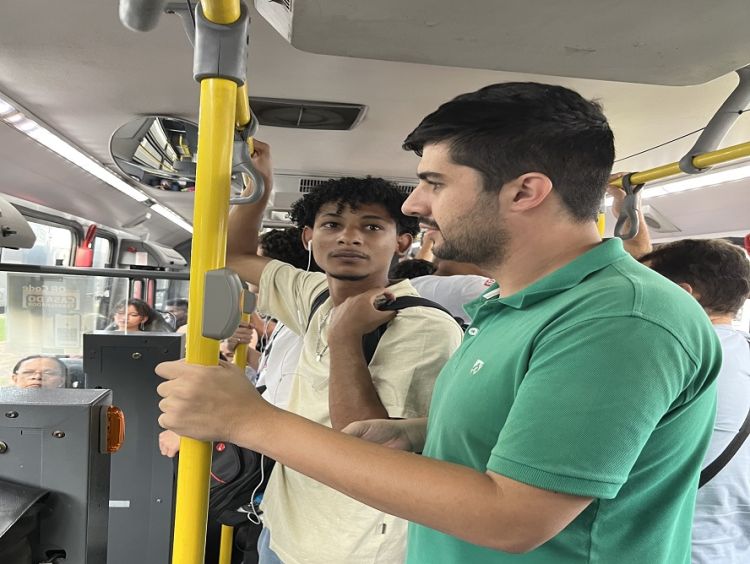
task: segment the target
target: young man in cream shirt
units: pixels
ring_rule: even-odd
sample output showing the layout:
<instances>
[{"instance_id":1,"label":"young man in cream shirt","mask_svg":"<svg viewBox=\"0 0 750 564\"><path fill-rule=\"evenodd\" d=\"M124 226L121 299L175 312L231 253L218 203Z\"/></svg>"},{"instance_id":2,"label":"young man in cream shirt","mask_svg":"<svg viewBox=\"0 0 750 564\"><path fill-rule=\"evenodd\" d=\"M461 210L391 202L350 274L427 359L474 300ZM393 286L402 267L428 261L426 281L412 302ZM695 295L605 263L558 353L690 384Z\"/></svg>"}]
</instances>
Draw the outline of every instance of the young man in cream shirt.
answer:
<instances>
[{"instance_id":1,"label":"young man in cream shirt","mask_svg":"<svg viewBox=\"0 0 750 564\"><path fill-rule=\"evenodd\" d=\"M273 315L305 340L292 386L288 410L338 431L355 421L377 418L403 419L426 416L436 375L462 340L461 328L445 311L421 306L400 310L383 335L368 366L362 347L362 336L380 326L380 322L366 328L348 312L356 311L360 301L373 299L368 290L385 287L389 297L418 296L408 280L389 286L388 273L393 255L407 251L418 228L416 220L401 213L404 198L393 184L378 178L341 178L318 187L292 208L292 219L303 232L303 241L324 273L309 272L256 255L257 237L272 183L269 145L256 141L254 162L265 178L267 190L259 203L235 207L230 214L226 263L246 281L259 286L259 311ZM277 463L264 496L264 529L259 542L260 563L315 564L391 563L404 561L406 522L369 507ZM313 300L327 289L331 295L312 313Z\"/></svg>"}]
</instances>

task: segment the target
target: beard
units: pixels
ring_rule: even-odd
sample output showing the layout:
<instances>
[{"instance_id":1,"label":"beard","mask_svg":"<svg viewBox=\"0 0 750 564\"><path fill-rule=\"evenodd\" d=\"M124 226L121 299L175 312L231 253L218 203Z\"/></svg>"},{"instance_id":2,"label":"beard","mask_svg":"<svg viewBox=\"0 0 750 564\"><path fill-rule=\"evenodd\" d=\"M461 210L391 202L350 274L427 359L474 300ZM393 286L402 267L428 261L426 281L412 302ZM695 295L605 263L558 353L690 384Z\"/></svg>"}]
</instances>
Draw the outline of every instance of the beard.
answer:
<instances>
[{"instance_id":1,"label":"beard","mask_svg":"<svg viewBox=\"0 0 750 564\"><path fill-rule=\"evenodd\" d=\"M511 236L506 229L499 224L499 206L496 197L481 198L464 221L457 221L455 226L450 226L447 231L440 230L442 243L433 247L433 253L438 259L472 263L476 265L485 267L499 264L504 260Z\"/></svg>"},{"instance_id":2,"label":"beard","mask_svg":"<svg viewBox=\"0 0 750 564\"><path fill-rule=\"evenodd\" d=\"M470 263L480 266L489 266L501 263L504 259L509 240L507 232L503 228L498 228L494 232L472 233L467 229L463 229L451 234L449 239L442 231L443 243L433 248L433 253L438 259Z\"/></svg>"}]
</instances>

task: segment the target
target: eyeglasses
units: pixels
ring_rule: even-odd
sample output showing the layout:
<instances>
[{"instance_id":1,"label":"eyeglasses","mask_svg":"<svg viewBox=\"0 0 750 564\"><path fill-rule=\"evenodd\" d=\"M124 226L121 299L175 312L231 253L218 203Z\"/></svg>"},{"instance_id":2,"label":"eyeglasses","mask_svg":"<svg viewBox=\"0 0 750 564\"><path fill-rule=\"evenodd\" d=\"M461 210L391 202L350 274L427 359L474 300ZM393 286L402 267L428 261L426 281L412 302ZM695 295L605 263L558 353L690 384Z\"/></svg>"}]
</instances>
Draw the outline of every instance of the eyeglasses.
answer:
<instances>
[{"instance_id":1,"label":"eyeglasses","mask_svg":"<svg viewBox=\"0 0 750 564\"><path fill-rule=\"evenodd\" d=\"M37 374L43 378L50 378L50 379L63 376L61 372L53 370L46 369L44 370L22 370L17 374L23 378L30 378Z\"/></svg>"}]
</instances>

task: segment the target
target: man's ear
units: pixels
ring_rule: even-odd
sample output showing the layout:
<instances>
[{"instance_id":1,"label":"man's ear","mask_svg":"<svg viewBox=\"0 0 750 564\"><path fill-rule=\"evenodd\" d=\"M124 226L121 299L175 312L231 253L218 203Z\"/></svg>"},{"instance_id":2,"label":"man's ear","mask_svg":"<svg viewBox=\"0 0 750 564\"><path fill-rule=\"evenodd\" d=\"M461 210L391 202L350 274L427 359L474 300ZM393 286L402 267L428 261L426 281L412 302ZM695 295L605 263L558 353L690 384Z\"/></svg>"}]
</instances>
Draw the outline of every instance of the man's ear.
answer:
<instances>
[{"instance_id":1,"label":"man's ear","mask_svg":"<svg viewBox=\"0 0 750 564\"><path fill-rule=\"evenodd\" d=\"M14 373L11 376L11 380L15 386L16 383L17 385L17 381L18 375Z\"/></svg>"},{"instance_id":2,"label":"man's ear","mask_svg":"<svg viewBox=\"0 0 750 564\"><path fill-rule=\"evenodd\" d=\"M303 246L306 248L304 249L310 251L310 246L313 234L312 229L306 226L302 229L302 235L301 235Z\"/></svg>"},{"instance_id":3,"label":"man's ear","mask_svg":"<svg viewBox=\"0 0 750 564\"><path fill-rule=\"evenodd\" d=\"M507 204L515 211L527 211L537 207L546 201L552 191L553 187L552 182L549 177L544 174L536 172L531 172L522 175L517 178L510 181L503 186L499 193L501 199L506 198L511 201ZM503 201L500 206L505 207Z\"/></svg>"},{"instance_id":4,"label":"man's ear","mask_svg":"<svg viewBox=\"0 0 750 564\"><path fill-rule=\"evenodd\" d=\"M692 296L695 297L695 293L692 286L690 284L683 282L681 282L676 284Z\"/></svg>"},{"instance_id":5,"label":"man's ear","mask_svg":"<svg viewBox=\"0 0 750 564\"><path fill-rule=\"evenodd\" d=\"M397 254L401 257L407 253L411 247L413 243L413 237L410 233L405 233L398 236L397 243Z\"/></svg>"}]
</instances>

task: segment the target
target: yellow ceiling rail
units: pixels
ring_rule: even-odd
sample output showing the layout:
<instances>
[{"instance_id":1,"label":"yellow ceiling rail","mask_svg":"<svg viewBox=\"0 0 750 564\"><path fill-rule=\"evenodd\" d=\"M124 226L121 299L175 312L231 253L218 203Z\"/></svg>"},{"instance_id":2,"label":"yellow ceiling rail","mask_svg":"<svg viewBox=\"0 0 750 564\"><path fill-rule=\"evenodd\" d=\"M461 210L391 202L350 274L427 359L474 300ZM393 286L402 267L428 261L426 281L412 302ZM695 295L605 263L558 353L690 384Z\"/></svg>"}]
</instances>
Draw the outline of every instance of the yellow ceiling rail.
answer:
<instances>
[{"instance_id":1,"label":"yellow ceiling rail","mask_svg":"<svg viewBox=\"0 0 750 564\"><path fill-rule=\"evenodd\" d=\"M239 0L201 0L201 4L205 15L208 20L214 23L223 24L231 24L238 20L240 16L240 4Z\"/></svg>"},{"instance_id":2,"label":"yellow ceiling rail","mask_svg":"<svg viewBox=\"0 0 750 564\"><path fill-rule=\"evenodd\" d=\"M746 142L713 151L697 155L692 159L693 166L700 169L728 162L746 157L750 157L750 142ZM683 173L678 162L669 164L639 172L632 174L631 179L631 183L635 185L643 184ZM621 178L611 183L622 188L622 180Z\"/></svg>"}]
</instances>

